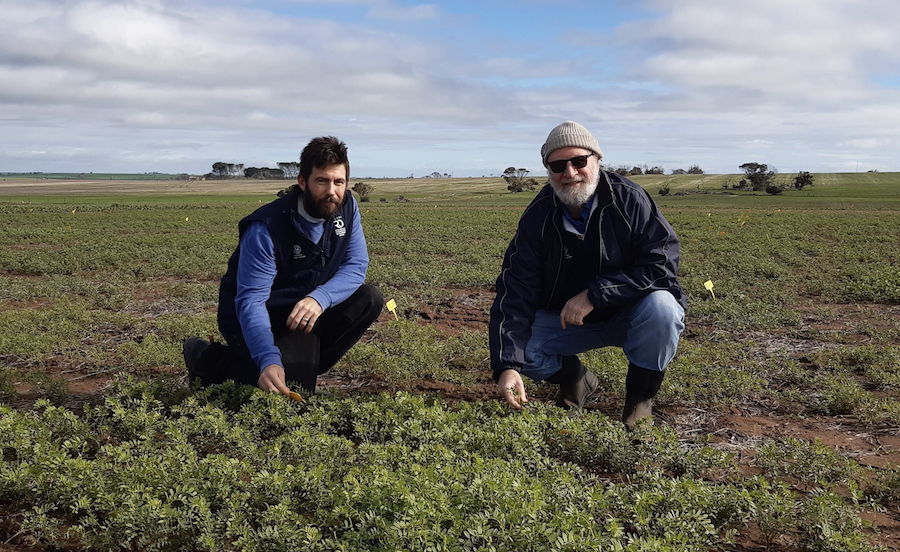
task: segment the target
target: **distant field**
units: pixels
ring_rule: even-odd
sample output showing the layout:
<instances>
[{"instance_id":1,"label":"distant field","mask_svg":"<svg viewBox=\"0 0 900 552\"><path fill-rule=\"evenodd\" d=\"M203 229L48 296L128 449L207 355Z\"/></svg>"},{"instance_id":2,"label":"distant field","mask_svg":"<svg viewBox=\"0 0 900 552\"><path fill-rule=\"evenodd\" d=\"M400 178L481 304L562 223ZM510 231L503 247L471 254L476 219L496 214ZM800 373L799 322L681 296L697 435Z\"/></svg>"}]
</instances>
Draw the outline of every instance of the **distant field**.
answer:
<instances>
[{"instance_id":1,"label":"distant field","mask_svg":"<svg viewBox=\"0 0 900 552\"><path fill-rule=\"evenodd\" d=\"M731 187L742 179L742 175L690 175L668 176L652 175L632 177L634 181L652 192L660 205L675 205L684 207L688 205L734 207L734 198L742 198L740 204L758 206L772 206L796 208L835 209L854 208L900 210L900 173L824 173L814 175L814 186L798 190L788 189L778 196L771 196L763 192L734 191ZM658 196L658 189L667 182L671 191L668 197ZM777 182L788 185L794 175L783 174L777 176Z\"/></svg>"},{"instance_id":2,"label":"distant field","mask_svg":"<svg viewBox=\"0 0 900 552\"><path fill-rule=\"evenodd\" d=\"M649 175L630 177L651 192L661 207L735 208L735 198L741 198L740 203L751 207L900 210L900 173L824 173L815 175L815 185L801 190L789 189L776 197L762 192L735 191L730 187L741 180L742 175ZM115 195L136 200L157 201L159 196L182 195L205 196L204 201L209 201L209 196L248 196L270 197L291 184L290 180L194 180L178 179L171 175L89 175L91 178L48 179L46 175L0 175L0 202L57 202L70 203L78 201L103 200ZM402 198L444 204L472 204L472 200L481 200L490 205L527 203L533 193L510 194L500 176L475 178L456 178L350 179L354 183L363 180L374 187L370 197L372 202L395 202ZM668 196L659 196L658 191L665 182L671 190ZM788 182L791 175L779 175L779 181ZM544 176L537 175L540 182Z\"/></svg>"}]
</instances>

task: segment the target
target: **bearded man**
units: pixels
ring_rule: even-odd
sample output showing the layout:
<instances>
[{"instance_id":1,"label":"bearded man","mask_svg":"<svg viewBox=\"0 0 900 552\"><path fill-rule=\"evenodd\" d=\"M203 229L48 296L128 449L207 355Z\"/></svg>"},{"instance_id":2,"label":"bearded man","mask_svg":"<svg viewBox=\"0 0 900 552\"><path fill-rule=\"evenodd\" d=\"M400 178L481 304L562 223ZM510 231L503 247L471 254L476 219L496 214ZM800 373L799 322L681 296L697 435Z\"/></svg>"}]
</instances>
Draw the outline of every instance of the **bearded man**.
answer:
<instances>
[{"instance_id":1,"label":"bearded man","mask_svg":"<svg viewBox=\"0 0 900 552\"><path fill-rule=\"evenodd\" d=\"M184 341L183 352L190 380L205 386L231 380L285 395L291 394L287 381L297 382L308 391L314 391L318 375L327 371L353 346L382 310L384 299L378 289L364 283L369 260L357 203L348 189L349 165L346 145L334 137L321 137L312 139L301 153L298 183L286 195L256 210L239 223L240 242L229 261L227 271L220 283L218 325L227 345L195 337Z\"/></svg>"},{"instance_id":2,"label":"bearded man","mask_svg":"<svg viewBox=\"0 0 900 552\"><path fill-rule=\"evenodd\" d=\"M652 416L652 400L660 389L667 366L675 354L684 323L685 296L677 280L680 246L674 230L658 210L648 192L631 181L601 168L602 153L597 141L585 127L569 120L553 128L541 149L543 164L548 170L549 181L524 212L505 255L490 316L490 359L499 394L517 410L528 401L521 375L559 385L558 406L581 409L599 384L597 377L583 366L577 354L610 345L622 348L629 362L622 422L631 429L639 419Z\"/></svg>"}]
</instances>

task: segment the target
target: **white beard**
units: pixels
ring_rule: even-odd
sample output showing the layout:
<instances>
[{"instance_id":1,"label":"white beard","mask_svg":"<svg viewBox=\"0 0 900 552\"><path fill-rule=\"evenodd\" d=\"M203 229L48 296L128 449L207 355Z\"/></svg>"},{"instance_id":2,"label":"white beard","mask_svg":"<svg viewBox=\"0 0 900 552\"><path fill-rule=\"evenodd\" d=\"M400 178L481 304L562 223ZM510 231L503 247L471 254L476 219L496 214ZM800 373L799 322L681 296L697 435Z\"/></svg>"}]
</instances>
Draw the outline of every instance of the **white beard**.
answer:
<instances>
[{"instance_id":1,"label":"white beard","mask_svg":"<svg viewBox=\"0 0 900 552\"><path fill-rule=\"evenodd\" d=\"M565 186L555 184L551 175L550 179L551 185L556 195L565 206L579 208L586 204L596 191L599 181L599 167L597 171L589 181L579 175L572 180L576 185L567 182Z\"/></svg>"}]
</instances>

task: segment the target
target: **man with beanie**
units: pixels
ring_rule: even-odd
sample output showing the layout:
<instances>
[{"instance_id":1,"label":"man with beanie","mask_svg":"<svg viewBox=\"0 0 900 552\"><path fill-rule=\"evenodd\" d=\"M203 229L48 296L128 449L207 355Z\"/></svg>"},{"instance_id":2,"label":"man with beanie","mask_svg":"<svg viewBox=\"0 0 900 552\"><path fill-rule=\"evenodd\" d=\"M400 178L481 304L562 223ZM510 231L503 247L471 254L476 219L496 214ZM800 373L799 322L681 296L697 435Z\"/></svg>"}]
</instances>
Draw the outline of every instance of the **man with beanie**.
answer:
<instances>
[{"instance_id":1,"label":"man with beanie","mask_svg":"<svg viewBox=\"0 0 900 552\"><path fill-rule=\"evenodd\" d=\"M301 152L298 182L286 195L256 210L239 223L239 241L220 284L218 324L228 346L198 338L185 340L183 352L190 380L205 386L231 380L288 396L288 381L298 382L306 391L314 391L318 375L327 371L353 346L382 310L383 297L377 289L364 283L369 260L357 203L348 189L349 163L346 144L333 137L314 138Z\"/></svg>"},{"instance_id":2,"label":"man with beanie","mask_svg":"<svg viewBox=\"0 0 900 552\"><path fill-rule=\"evenodd\" d=\"M587 129L572 120L554 127L541 149L543 165L548 169L549 184L540 191L520 218L517 231L506 252L496 287L496 297L491 309L489 339L493 376L504 399L518 410L528 401L521 375L559 385L557 405L580 410L599 384L597 377L581 364L578 353L609 346L621 347L629 362L622 420L629 429L640 419L652 416L651 404L661 386L667 365L675 355L683 324L686 301L677 279L680 250L679 240L644 188L616 174L602 171L600 145Z\"/></svg>"}]
</instances>

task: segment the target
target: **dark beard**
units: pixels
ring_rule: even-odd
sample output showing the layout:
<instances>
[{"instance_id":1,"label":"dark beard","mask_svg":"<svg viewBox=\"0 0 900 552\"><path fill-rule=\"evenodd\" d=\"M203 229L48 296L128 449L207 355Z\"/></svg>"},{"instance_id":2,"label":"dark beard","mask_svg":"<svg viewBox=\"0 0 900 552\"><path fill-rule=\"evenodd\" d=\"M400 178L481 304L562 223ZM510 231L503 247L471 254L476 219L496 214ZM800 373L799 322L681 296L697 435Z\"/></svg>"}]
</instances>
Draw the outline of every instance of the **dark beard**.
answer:
<instances>
[{"instance_id":1,"label":"dark beard","mask_svg":"<svg viewBox=\"0 0 900 552\"><path fill-rule=\"evenodd\" d=\"M337 211L340 206L340 202L333 202L326 199L315 201L310 195L303 193L303 202L304 208L308 214L314 218L322 219L326 219L333 215Z\"/></svg>"}]
</instances>

